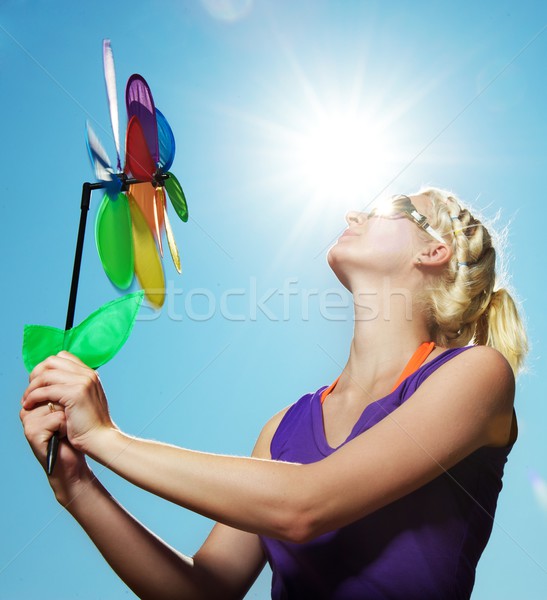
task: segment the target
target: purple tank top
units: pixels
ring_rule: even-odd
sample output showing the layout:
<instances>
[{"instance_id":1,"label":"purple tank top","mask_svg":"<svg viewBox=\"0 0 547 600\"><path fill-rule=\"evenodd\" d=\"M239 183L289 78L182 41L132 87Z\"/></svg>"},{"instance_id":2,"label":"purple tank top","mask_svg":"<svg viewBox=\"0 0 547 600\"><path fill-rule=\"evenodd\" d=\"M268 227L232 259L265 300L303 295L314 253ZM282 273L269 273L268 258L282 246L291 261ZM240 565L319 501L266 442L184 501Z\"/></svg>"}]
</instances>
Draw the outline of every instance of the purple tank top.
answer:
<instances>
[{"instance_id":1,"label":"purple tank top","mask_svg":"<svg viewBox=\"0 0 547 600\"><path fill-rule=\"evenodd\" d=\"M482 447L449 470L421 488L354 523L322 535L308 543L296 544L261 536L261 542L273 572L272 599L311 600L445 600L469 598L474 582L476 565L490 535L505 463L512 445L502 448ZM286 413L272 439L271 448L272 459L307 464L319 461L336 451L328 445L324 433L321 402L322 387L317 392L303 396ZM395 391L366 407L345 443L372 427L410 397L424 380L443 364L468 348L448 349L421 367L401 383Z\"/></svg>"}]
</instances>

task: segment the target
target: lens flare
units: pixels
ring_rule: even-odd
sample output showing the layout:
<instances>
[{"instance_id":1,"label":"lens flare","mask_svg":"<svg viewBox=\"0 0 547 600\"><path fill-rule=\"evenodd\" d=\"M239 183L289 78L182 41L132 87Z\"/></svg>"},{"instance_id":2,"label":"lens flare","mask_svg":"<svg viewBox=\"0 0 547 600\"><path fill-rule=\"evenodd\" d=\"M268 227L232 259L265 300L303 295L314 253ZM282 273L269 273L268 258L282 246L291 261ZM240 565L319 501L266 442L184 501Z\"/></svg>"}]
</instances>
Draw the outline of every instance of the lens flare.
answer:
<instances>
[{"instance_id":1,"label":"lens flare","mask_svg":"<svg viewBox=\"0 0 547 600\"><path fill-rule=\"evenodd\" d=\"M531 471L529 476L530 476L531 483L535 498L542 509L547 512L547 482L537 473L535 471Z\"/></svg>"},{"instance_id":2,"label":"lens flare","mask_svg":"<svg viewBox=\"0 0 547 600\"><path fill-rule=\"evenodd\" d=\"M253 4L253 0L201 0L202 4L211 16L222 21L231 22L237 21L248 15L252 8Z\"/></svg>"}]
</instances>

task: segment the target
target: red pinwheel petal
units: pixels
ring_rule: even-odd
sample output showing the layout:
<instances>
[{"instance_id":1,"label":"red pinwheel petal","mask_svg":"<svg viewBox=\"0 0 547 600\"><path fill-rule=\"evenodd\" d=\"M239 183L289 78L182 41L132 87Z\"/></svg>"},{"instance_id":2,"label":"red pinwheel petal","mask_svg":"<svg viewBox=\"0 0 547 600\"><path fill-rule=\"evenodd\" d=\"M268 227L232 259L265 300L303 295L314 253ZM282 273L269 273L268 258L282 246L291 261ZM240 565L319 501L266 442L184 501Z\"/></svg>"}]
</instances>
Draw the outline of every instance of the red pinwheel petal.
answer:
<instances>
[{"instance_id":1,"label":"red pinwheel petal","mask_svg":"<svg viewBox=\"0 0 547 600\"><path fill-rule=\"evenodd\" d=\"M133 116L128 123L126 137L126 157L125 172L130 174L135 178L142 181L151 181L156 170L154 161L150 153L143 131L142 127L137 117Z\"/></svg>"}]
</instances>

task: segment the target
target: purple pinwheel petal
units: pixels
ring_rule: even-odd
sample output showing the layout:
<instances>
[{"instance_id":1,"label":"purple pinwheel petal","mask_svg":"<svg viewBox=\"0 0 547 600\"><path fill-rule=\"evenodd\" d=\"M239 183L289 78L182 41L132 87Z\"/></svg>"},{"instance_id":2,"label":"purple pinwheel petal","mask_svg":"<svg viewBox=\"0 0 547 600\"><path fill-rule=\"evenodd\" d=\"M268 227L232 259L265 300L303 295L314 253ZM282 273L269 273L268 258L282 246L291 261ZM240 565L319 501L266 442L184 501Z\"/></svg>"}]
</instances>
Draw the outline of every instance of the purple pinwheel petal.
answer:
<instances>
[{"instance_id":1,"label":"purple pinwheel petal","mask_svg":"<svg viewBox=\"0 0 547 600\"><path fill-rule=\"evenodd\" d=\"M111 192L120 192L122 183L120 179L112 168L109 158L89 122L86 122L86 143L89 155L96 178L101 181L107 184L107 189Z\"/></svg>"},{"instance_id":2,"label":"purple pinwheel petal","mask_svg":"<svg viewBox=\"0 0 547 600\"><path fill-rule=\"evenodd\" d=\"M148 148L155 164L157 164L159 159L158 138L158 131L156 117L156 112L151 91L147 83L141 75L135 74L129 78L126 88L126 102L128 121L134 116L136 116L141 125Z\"/></svg>"},{"instance_id":3,"label":"purple pinwheel petal","mask_svg":"<svg viewBox=\"0 0 547 600\"><path fill-rule=\"evenodd\" d=\"M159 166L162 172L167 172L171 168L175 154L175 142L174 135L170 126L165 117L157 107L156 109L156 115L158 135L159 151Z\"/></svg>"},{"instance_id":4,"label":"purple pinwheel petal","mask_svg":"<svg viewBox=\"0 0 547 600\"><path fill-rule=\"evenodd\" d=\"M121 172L120 149L119 122L116 86L116 80L113 56L111 45L109 39L103 39L103 59L104 73L111 123L116 148L117 158L117 170Z\"/></svg>"}]
</instances>

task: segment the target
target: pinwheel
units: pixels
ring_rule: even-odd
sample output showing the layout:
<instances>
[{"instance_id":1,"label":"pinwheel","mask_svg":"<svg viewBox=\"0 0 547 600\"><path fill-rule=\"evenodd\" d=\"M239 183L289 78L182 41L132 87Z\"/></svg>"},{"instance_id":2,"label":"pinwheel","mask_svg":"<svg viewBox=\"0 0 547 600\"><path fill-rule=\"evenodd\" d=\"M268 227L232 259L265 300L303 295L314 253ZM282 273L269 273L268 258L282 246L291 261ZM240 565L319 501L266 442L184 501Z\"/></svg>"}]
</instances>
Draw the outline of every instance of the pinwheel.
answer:
<instances>
[{"instance_id":1,"label":"pinwheel","mask_svg":"<svg viewBox=\"0 0 547 600\"><path fill-rule=\"evenodd\" d=\"M87 145L97 179L103 183L106 191L98 211L95 231L97 248L105 273L117 288L126 289L131 285L134 272L145 292L147 300L156 308L160 308L164 301L165 279L159 254L163 255L162 234L164 230L176 271L181 272L180 257L167 212L165 189L177 214L185 223L188 219L187 203L181 186L176 177L169 171L175 155L175 140L167 119L155 106L150 88L142 76L135 74L130 77L126 88L127 124L125 167L121 173L118 125L118 114L114 62L109 40L103 40L103 62L109 109L117 156L117 172L113 169L106 153L89 124L87 128Z\"/></svg>"},{"instance_id":2,"label":"pinwheel","mask_svg":"<svg viewBox=\"0 0 547 600\"><path fill-rule=\"evenodd\" d=\"M94 370L111 359L125 343L131 331L144 295L154 307L161 307L165 297L163 269L156 245L162 250L161 233L165 231L176 268L180 273L180 259L167 215L164 186L179 217L186 222L188 218L186 200L178 180L169 172L175 153L174 137L166 118L155 107L147 84L140 75L130 77L127 88L128 120L125 169L121 167L114 65L109 39L103 43L104 68L110 115L117 155L116 170L112 167L108 156L91 127L87 126L87 145L98 183L84 182L80 207L80 219L65 329L36 325L26 325L23 337L23 361L29 372L45 358L62 350L70 351ZM86 226L92 190L104 189L105 193L98 211L95 230L98 252L105 271L114 285L121 289L127 289L136 275L144 290L126 295L102 306L77 326L73 326L76 301ZM48 444L47 471L50 475L55 464L59 435L55 433Z\"/></svg>"}]
</instances>

